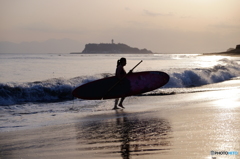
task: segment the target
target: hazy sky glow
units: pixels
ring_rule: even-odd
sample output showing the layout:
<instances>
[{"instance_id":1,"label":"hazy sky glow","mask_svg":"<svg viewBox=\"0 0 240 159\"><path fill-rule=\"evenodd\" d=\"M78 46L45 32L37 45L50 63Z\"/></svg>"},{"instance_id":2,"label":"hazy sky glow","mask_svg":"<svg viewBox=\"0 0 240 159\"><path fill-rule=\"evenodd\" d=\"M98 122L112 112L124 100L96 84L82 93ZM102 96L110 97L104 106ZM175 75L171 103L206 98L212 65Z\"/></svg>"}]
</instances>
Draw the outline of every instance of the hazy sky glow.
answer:
<instances>
[{"instance_id":1,"label":"hazy sky glow","mask_svg":"<svg viewBox=\"0 0 240 159\"><path fill-rule=\"evenodd\" d=\"M121 1L111 0L19 0L0 0L0 19L1 23L0 28L0 41L7 41L19 43L25 41L44 41L50 39L58 39L67 38L79 41L83 48L86 43L102 43L111 42L112 38L117 43L125 43L131 46L150 49L155 52L200 52L223 51L240 43L240 0L123 0Z\"/></svg>"}]
</instances>

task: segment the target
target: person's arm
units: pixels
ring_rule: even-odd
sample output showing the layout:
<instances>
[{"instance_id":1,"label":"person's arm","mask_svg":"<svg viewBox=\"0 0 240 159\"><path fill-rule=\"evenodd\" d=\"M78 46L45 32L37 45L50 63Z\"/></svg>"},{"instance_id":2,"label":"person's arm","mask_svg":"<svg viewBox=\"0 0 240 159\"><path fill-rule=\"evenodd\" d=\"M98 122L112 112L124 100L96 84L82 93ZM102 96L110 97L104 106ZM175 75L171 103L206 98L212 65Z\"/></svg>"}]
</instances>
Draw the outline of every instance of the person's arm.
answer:
<instances>
[{"instance_id":1,"label":"person's arm","mask_svg":"<svg viewBox=\"0 0 240 159\"><path fill-rule=\"evenodd\" d=\"M121 71L119 65L116 70L116 75L118 79L121 79Z\"/></svg>"},{"instance_id":2,"label":"person's arm","mask_svg":"<svg viewBox=\"0 0 240 159\"><path fill-rule=\"evenodd\" d=\"M117 70L116 71L116 75L118 79L122 79L126 74L126 73L123 67L122 66L118 66Z\"/></svg>"}]
</instances>

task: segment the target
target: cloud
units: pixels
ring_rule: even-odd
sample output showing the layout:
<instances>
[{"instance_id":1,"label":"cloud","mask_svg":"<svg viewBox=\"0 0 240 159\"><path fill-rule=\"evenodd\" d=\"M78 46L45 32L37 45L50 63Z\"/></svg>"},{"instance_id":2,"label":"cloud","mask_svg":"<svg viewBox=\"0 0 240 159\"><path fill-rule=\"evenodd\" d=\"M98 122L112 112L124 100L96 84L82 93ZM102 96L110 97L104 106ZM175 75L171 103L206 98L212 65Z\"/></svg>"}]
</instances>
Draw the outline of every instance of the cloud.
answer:
<instances>
[{"instance_id":1,"label":"cloud","mask_svg":"<svg viewBox=\"0 0 240 159\"><path fill-rule=\"evenodd\" d=\"M232 25L221 23L220 24L210 25L210 27L213 27L221 29L240 29L240 25Z\"/></svg>"},{"instance_id":2,"label":"cloud","mask_svg":"<svg viewBox=\"0 0 240 159\"><path fill-rule=\"evenodd\" d=\"M111 34L116 42L124 43L134 47L142 48L146 48L154 52L163 53L196 53L217 52L224 51L231 46L239 43L239 38L236 34L234 37L230 34L226 34L222 35L217 32L197 31L188 31L172 28L150 28L152 29L141 27L137 27L131 26L133 27L124 28L118 27L113 30L109 30L105 33L103 35Z\"/></svg>"},{"instance_id":3,"label":"cloud","mask_svg":"<svg viewBox=\"0 0 240 159\"><path fill-rule=\"evenodd\" d=\"M185 19L192 19L194 17L190 16L180 16L180 18Z\"/></svg>"},{"instance_id":4,"label":"cloud","mask_svg":"<svg viewBox=\"0 0 240 159\"><path fill-rule=\"evenodd\" d=\"M80 34L84 33L84 32L77 28L61 28L61 29L58 27L51 26L46 24L31 24L21 27L22 30L27 31L39 32L50 33L60 33L75 34Z\"/></svg>"},{"instance_id":5,"label":"cloud","mask_svg":"<svg viewBox=\"0 0 240 159\"><path fill-rule=\"evenodd\" d=\"M174 16L173 13L160 13L152 12L148 10L144 10L144 15L152 17L163 16L165 17L170 16Z\"/></svg>"},{"instance_id":6,"label":"cloud","mask_svg":"<svg viewBox=\"0 0 240 159\"><path fill-rule=\"evenodd\" d=\"M73 40L65 38L66 39L50 39L46 41L38 42L37 41L27 42L16 43L8 42L0 42L0 53L67 53L74 52L74 51L78 52L82 51L81 48L82 44L80 42Z\"/></svg>"},{"instance_id":7,"label":"cloud","mask_svg":"<svg viewBox=\"0 0 240 159\"><path fill-rule=\"evenodd\" d=\"M126 10L124 11L128 11L132 10L128 7L123 8Z\"/></svg>"}]
</instances>

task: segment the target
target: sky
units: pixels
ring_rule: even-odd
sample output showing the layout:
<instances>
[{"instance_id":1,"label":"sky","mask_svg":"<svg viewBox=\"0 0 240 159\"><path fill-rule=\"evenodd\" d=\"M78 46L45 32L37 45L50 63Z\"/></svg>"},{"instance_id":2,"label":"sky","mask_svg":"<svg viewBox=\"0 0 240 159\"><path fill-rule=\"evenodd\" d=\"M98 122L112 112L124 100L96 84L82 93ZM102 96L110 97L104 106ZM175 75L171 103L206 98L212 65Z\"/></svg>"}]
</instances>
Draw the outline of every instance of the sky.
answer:
<instances>
[{"instance_id":1,"label":"sky","mask_svg":"<svg viewBox=\"0 0 240 159\"><path fill-rule=\"evenodd\" d=\"M146 48L154 52L163 53L199 53L223 51L240 44L240 0L120 0L122 1L114 0L0 0L0 42L6 41L16 43L37 41L39 42L46 41L50 39L71 39L79 42L79 51L83 50L86 43L110 43L113 38L115 43L124 43L141 49Z\"/></svg>"}]
</instances>

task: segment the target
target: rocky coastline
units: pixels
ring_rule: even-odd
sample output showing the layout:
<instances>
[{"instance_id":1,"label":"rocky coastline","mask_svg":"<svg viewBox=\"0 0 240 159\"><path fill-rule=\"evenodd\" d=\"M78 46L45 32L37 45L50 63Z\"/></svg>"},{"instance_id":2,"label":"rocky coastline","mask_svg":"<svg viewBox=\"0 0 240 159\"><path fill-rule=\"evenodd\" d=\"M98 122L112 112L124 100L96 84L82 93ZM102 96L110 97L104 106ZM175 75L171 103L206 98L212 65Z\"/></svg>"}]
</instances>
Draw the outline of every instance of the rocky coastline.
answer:
<instances>
[{"instance_id":1,"label":"rocky coastline","mask_svg":"<svg viewBox=\"0 0 240 159\"><path fill-rule=\"evenodd\" d=\"M231 48L224 52L210 53L205 53L202 55L216 55L231 56L240 56L240 45L236 45L236 46L235 50L234 48Z\"/></svg>"},{"instance_id":2,"label":"rocky coastline","mask_svg":"<svg viewBox=\"0 0 240 159\"><path fill-rule=\"evenodd\" d=\"M86 44L84 50L81 52L84 54L152 54L152 51L145 49L134 48L129 46L125 44L117 43L119 44L111 43L102 43L98 44Z\"/></svg>"}]
</instances>

